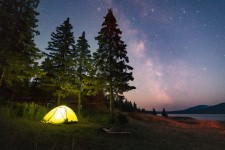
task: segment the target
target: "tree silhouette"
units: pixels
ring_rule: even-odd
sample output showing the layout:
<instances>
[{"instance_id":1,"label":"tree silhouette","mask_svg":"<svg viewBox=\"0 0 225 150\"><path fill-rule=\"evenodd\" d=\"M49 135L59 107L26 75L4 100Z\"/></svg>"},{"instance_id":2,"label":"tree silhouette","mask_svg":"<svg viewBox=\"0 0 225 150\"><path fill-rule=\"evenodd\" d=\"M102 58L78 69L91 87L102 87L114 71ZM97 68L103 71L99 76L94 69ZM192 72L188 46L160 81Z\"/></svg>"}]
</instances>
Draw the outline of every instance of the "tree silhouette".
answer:
<instances>
[{"instance_id":1,"label":"tree silhouette","mask_svg":"<svg viewBox=\"0 0 225 150\"><path fill-rule=\"evenodd\" d=\"M137 109L137 104L134 102L133 106L134 104L134 111L138 110Z\"/></svg>"},{"instance_id":2,"label":"tree silhouette","mask_svg":"<svg viewBox=\"0 0 225 150\"><path fill-rule=\"evenodd\" d=\"M60 105L60 100L63 95L63 97L65 96L72 92L76 93L75 92L79 91L76 89L75 82L76 84L74 72L75 63L74 59L75 55L75 43L72 30L72 26L69 22L69 18L67 18L67 19L63 24L56 28L56 34L54 31L51 35L51 40L52 41L48 42L48 47L45 49L51 52L45 53L48 57L43 61L42 65L45 72L46 72L46 76L43 77L46 84L54 87L55 89L55 93L58 97L57 101L57 105Z\"/></svg>"},{"instance_id":3,"label":"tree silhouette","mask_svg":"<svg viewBox=\"0 0 225 150\"><path fill-rule=\"evenodd\" d=\"M153 109L153 115L157 116L157 114L154 108Z\"/></svg>"},{"instance_id":4,"label":"tree silhouette","mask_svg":"<svg viewBox=\"0 0 225 150\"><path fill-rule=\"evenodd\" d=\"M162 115L164 117L168 117L168 115L165 110L165 108L163 108Z\"/></svg>"},{"instance_id":5,"label":"tree silhouette","mask_svg":"<svg viewBox=\"0 0 225 150\"><path fill-rule=\"evenodd\" d=\"M122 41L120 36L122 33L118 27L117 29L117 22L115 17L114 17L112 9L109 9L107 15L103 18L105 18L105 20L102 25L101 31L97 33L100 34L95 38L98 42L98 44L99 48L98 48L96 53L94 53L94 58L95 62L94 64L96 68L96 73L98 80L98 85L102 85L100 87L106 92L104 93L109 93L110 105L110 114L112 114L113 106L112 106L115 95L118 97L119 96L123 96L123 92L131 90L136 88L133 86L129 86L128 82L133 80L134 78L132 76L132 72L128 72L128 71L133 69L133 68L125 63L129 63L129 58L125 55L127 55L126 44Z\"/></svg>"},{"instance_id":6,"label":"tree silhouette","mask_svg":"<svg viewBox=\"0 0 225 150\"><path fill-rule=\"evenodd\" d=\"M84 82L84 78L86 78L89 73L89 71L91 67L91 58L90 49L89 51L90 46L89 46L88 42L85 37L85 32L83 32L81 37L77 40L76 49L76 57L75 61L77 62L77 76L80 88L78 88L79 92L78 101L78 113L80 113L81 98L82 96L83 88L82 84L87 84Z\"/></svg>"},{"instance_id":7,"label":"tree silhouette","mask_svg":"<svg viewBox=\"0 0 225 150\"><path fill-rule=\"evenodd\" d=\"M39 31L35 30L37 26L38 19L36 18L39 13L35 11L39 3L39 0L25 0L27 1L21 0L1 0L0 3L0 46L0 87L3 81L10 85L14 84L16 82L20 83L26 80L30 79L34 76L40 73L37 61L36 60L40 59L42 56L39 49L36 46L34 42L34 37L39 34Z\"/></svg>"}]
</instances>

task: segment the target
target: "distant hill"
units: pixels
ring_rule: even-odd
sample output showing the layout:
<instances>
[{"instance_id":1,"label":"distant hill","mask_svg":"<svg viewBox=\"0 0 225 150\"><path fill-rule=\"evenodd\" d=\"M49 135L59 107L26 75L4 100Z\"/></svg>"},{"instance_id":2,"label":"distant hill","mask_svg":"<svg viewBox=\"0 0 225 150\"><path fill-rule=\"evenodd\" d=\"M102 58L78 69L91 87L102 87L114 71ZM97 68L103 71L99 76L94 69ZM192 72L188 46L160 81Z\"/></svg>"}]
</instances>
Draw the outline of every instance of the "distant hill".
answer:
<instances>
[{"instance_id":1,"label":"distant hill","mask_svg":"<svg viewBox=\"0 0 225 150\"><path fill-rule=\"evenodd\" d=\"M215 106L200 105L193 107L183 110L175 111L169 111L166 113L171 114L225 114L225 103L220 103L222 104L214 105Z\"/></svg>"},{"instance_id":2,"label":"distant hill","mask_svg":"<svg viewBox=\"0 0 225 150\"><path fill-rule=\"evenodd\" d=\"M185 111L195 110L204 109L209 107L211 106L205 105L197 105L199 106L195 106L187 109Z\"/></svg>"}]
</instances>

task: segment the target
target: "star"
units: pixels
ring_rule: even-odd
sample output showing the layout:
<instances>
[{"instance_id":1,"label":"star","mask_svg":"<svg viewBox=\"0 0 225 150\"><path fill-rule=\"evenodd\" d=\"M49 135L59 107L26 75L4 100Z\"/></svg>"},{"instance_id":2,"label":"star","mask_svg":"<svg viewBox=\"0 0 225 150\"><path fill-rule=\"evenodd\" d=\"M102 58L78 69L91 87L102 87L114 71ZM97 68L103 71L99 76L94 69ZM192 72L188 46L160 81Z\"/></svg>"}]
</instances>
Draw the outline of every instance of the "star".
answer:
<instances>
[{"instance_id":1,"label":"star","mask_svg":"<svg viewBox=\"0 0 225 150\"><path fill-rule=\"evenodd\" d=\"M152 14L155 10L153 7L151 10Z\"/></svg>"},{"instance_id":2,"label":"star","mask_svg":"<svg viewBox=\"0 0 225 150\"><path fill-rule=\"evenodd\" d=\"M88 42L91 47L92 54L99 48L95 38L100 30L104 17L107 12L107 8L112 8L118 24L118 28L122 31L121 38L127 46L127 53L129 57L129 64L133 68L134 81L130 82L130 85L134 85L138 90L137 94L135 89L130 91L125 95L128 99L136 101L139 105L144 107L148 104L161 108L161 106L158 102L162 101L167 102L169 109L173 110L180 107L180 104L190 100L190 106L201 103L213 104L212 99L225 100L224 91L220 90L225 88L225 79L224 81L225 71L224 67L225 59L225 34L221 34L225 32L225 21L224 17L225 9L225 3L220 0L215 2L209 1L185 1L183 0L178 3L176 1L168 0L157 2L145 0L145 1L132 0L118 1L109 0L83 1L76 1L76 6L73 0L67 0L67 3L58 0L54 1L41 1L38 7L39 14L38 19L39 20L37 29L41 34L35 38L35 42L38 48L44 51L51 37L51 32L64 21L66 17L70 17L76 41L83 30L86 32ZM213 97L210 95L216 95L210 90L212 85L215 88L218 83L222 86L218 90L217 96ZM186 91L196 91L203 99L198 99L199 95L190 94ZM151 63L151 67L145 66L148 59ZM205 79L210 84L200 82ZM144 52L141 58L139 52ZM148 93L150 89L155 92ZM198 85L198 87L194 87L190 85ZM167 86L163 85L168 82ZM180 92L176 91L180 88ZM165 93L165 86L167 90Z\"/></svg>"}]
</instances>

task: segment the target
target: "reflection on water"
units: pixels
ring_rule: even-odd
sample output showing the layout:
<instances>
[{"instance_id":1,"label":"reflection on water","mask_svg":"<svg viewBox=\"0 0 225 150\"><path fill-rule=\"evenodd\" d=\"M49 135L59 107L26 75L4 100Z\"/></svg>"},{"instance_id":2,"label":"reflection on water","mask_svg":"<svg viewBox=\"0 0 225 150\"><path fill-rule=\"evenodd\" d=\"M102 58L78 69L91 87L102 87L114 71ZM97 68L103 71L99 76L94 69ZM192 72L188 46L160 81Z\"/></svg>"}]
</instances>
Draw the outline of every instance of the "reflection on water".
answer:
<instances>
[{"instance_id":1,"label":"reflection on water","mask_svg":"<svg viewBox=\"0 0 225 150\"><path fill-rule=\"evenodd\" d=\"M182 116L189 117L199 120L212 120L221 121L225 121L225 114L167 114L172 117L174 117L176 116L177 118L177 116L184 117Z\"/></svg>"}]
</instances>

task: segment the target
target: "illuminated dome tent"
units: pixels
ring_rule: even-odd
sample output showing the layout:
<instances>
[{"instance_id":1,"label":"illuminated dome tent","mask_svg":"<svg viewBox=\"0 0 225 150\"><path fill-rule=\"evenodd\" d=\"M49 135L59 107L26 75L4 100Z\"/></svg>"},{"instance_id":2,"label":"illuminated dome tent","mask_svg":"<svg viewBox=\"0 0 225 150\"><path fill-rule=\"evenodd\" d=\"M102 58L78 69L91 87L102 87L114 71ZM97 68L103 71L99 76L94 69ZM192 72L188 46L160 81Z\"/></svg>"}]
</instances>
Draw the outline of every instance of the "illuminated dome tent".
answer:
<instances>
[{"instance_id":1,"label":"illuminated dome tent","mask_svg":"<svg viewBox=\"0 0 225 150\"><path fill-rule=\"evenodd\" d=\"M76 115L73 110L66 106L62 105L63 106L59 106L53 109L48 113L44 116L43 121L43 122L48 123L58 124L65 123L73 123L78 122L77 116Z\"/></svg>"}]
</instances>

